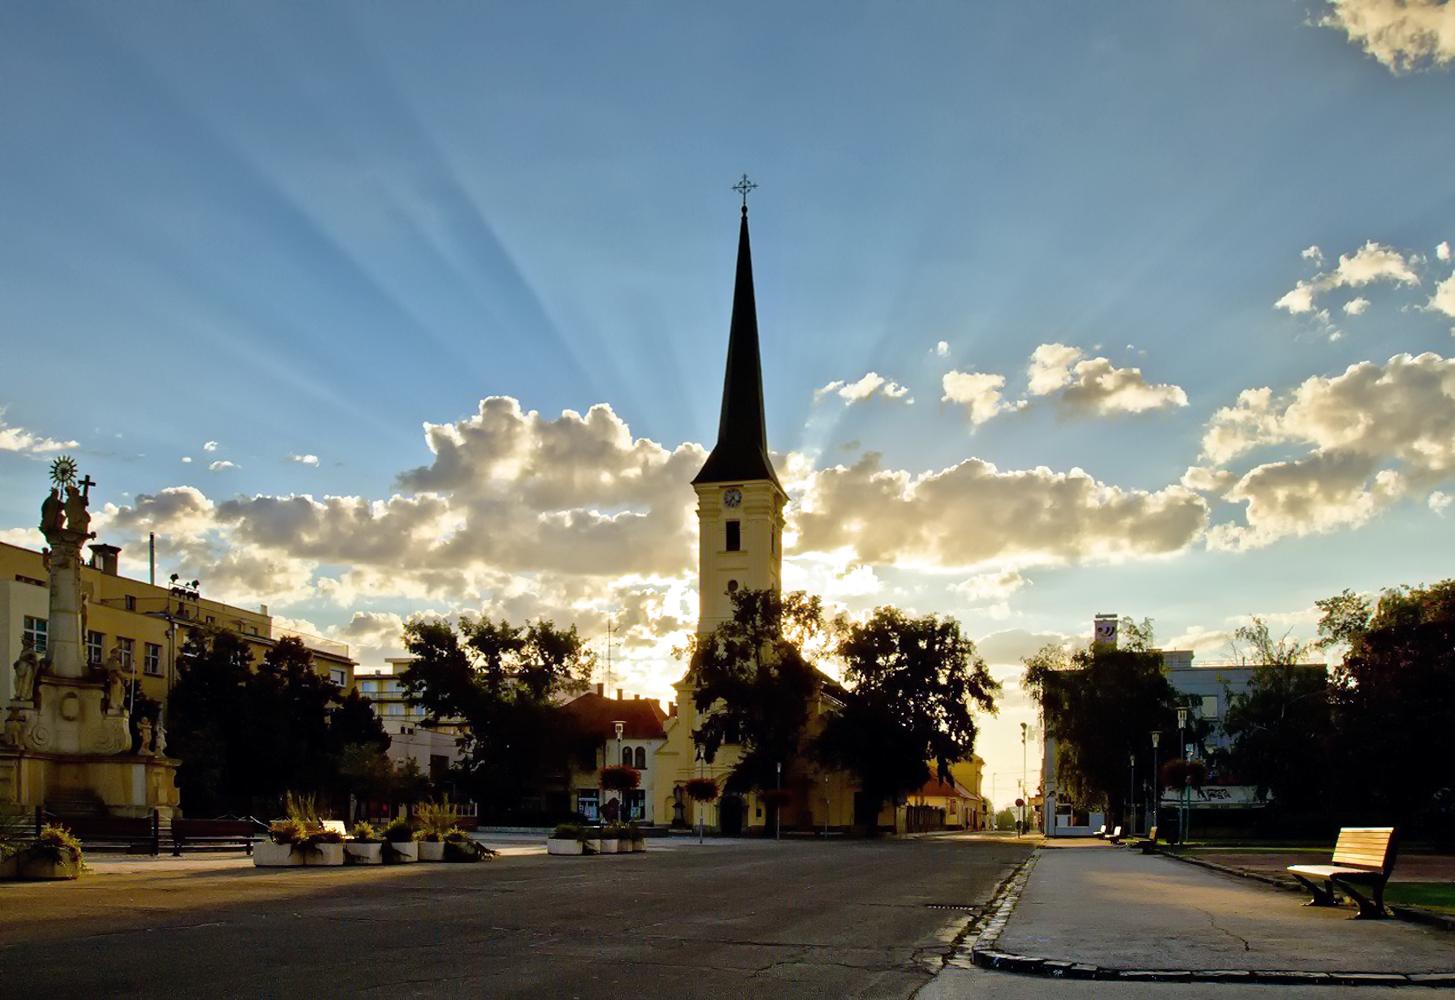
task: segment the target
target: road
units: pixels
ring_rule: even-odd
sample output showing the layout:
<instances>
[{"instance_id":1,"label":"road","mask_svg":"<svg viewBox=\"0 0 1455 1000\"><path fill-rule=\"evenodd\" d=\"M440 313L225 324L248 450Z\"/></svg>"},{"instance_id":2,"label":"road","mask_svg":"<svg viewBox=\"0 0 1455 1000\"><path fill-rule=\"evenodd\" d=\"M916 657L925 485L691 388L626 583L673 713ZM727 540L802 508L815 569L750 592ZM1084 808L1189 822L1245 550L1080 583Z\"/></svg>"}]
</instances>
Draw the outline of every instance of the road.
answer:
<instances>
[{"instance_id":1,"label":"road","mask_svg":"<svg viewBox=\"0 0 1455 1000\"><path fill-rule=\"evenodd\" d=\"M931 982L958 929L1030 847L1005 840L936 837L919 840L674 843L646 854L593 858L511 857L480 865L418 865L371 869L260 870L240 865L204 870L101 875L62 885L0 884L0 992L7 996L131 995L284 997L329 995L630 998L910 997Z\"/></svg>"}]
</instances>

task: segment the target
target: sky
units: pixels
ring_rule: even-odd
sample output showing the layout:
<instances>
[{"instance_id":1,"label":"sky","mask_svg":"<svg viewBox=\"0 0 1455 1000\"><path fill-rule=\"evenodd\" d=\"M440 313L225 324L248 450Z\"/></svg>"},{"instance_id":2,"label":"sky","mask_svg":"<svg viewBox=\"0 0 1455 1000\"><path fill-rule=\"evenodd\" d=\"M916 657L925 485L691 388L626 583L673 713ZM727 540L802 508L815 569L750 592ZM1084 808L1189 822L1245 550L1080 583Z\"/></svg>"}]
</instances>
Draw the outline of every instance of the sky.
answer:
<instances>
[{"instance_id":1,"label":"sky","mask_svg":"<svg viewBox=\"0 0 1455 1000\"><path fill-rule=\"evenodd\" d=\"M716 436L742 171L758 183L750 208L770 445L790 497L785 580L854 615L884 604L957 617L1004 685L999 715L981 719L987 790L1004 803L1020 778L1021 659L1046 643L1086 642L1095 612L1153 618L1159 643L1226 660L1233 630L1256 614L1298 637L1312 634L1317 598L1448 577L1455 515L1455 4L1421 0L1264 0L1210 4L821 4L137 3L0 5L0 344L0 540L32 546L50 459L69 452L97 482L95 528L123 549L123 570L144 577L147 532L159 534L159 572L200 578L205 595L271 609L283 626L348 642L361 663L382 663L410 616L476 614L573 622L603 655L608 617L618 624L612 685L668 700L696 614L694 497L688 484Z\"/></svg>"}]
</instances>

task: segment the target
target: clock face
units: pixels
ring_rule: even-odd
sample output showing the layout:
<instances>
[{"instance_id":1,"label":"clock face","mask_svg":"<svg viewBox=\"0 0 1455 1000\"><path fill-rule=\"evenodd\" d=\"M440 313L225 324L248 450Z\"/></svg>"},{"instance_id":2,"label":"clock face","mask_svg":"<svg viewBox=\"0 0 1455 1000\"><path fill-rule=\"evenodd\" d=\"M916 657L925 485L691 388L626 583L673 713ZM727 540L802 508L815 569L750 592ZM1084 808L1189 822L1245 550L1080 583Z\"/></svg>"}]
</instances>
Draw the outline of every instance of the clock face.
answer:
<instances>
[{"instance_id":1,"label":"clock face","mask_svg":"<svg viewBox=\"0 0 1455 1000\"><path fill-rule=\"evenodd\" d=\"M723 498L725 506L729 508L735 508L741 505L742 499L742 490L733 488L725 491Z\"/></svg>"}]
</instances>

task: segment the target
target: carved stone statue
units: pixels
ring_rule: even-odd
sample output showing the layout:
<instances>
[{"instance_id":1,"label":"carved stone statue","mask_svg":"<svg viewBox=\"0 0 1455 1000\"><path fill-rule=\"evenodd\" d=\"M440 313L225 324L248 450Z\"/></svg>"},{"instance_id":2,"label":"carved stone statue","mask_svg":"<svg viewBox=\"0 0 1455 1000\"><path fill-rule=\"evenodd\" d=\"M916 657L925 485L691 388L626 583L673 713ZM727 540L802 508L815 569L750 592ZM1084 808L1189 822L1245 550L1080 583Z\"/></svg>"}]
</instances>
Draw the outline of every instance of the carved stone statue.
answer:
<instances>
[{"instance_id":1,"label":"carved stone statue","mask_svg":"<svg viewBox=\"0 0 1455 1000\"><path fill-rule=\"evenodd\" d=\"M66 490L65 512L66 518L66 526L68 530L88 538L95 536L89 530L90 517L87 498L73 485L67 485Z\"/></svg>"},{"instance_id":2,"label":"carved stone statue","mask_svg":"<svg viewBox=\"0 0 1455 1000\"><path fill-rule=\"evenodd\" d=\"M166 733L165 728L159 719L156 725L153 744L155 752L158 756L165 756L166 742Z\"/></svg>"},{"instance_id":3,"label":"carved stone statue","mask_svg":"<svg viewBox=\"0 0 1455 1000\"><path fill-rule=\"evenodd\" d=\"M27 644L14 665L15 676L14 699L23 702L33 702L35 697L35 688L40 670L39 658L32 645Z\"/></svg>"},{"instance_id":4,"label":"carved stone statue","mask_svg":"<svg viewBox=\"0 0 1455 1000\"><path fill-rule=\"evenodd\" d=\"M57 488L52 488L42 504L40 529L49 541L52 534L63 530L64 522L64 507Z\"/></svg>"},{"instance_id":5,"label":"carved stone statue","mask_svg":"<svg viewBox=\"0 0 1455 1000\"><path fill-rule=\"evenodd\" d=\"M153 729L151 720L143 716L138 722L137 727L139 739L138 753L149 756L152 752Z\"/></svg>"},{"instance_id":6,"label":"carved stone statue","mask_svg":"<svg viewBox=\"0 0 1455 1000\"><path fill-rule=\"evenodd\" d=\"M120 714L124 711L126 694L126 677L119 650L113 649L106 663L105 711L109 714Z\"/></svg>"}]
</instances>

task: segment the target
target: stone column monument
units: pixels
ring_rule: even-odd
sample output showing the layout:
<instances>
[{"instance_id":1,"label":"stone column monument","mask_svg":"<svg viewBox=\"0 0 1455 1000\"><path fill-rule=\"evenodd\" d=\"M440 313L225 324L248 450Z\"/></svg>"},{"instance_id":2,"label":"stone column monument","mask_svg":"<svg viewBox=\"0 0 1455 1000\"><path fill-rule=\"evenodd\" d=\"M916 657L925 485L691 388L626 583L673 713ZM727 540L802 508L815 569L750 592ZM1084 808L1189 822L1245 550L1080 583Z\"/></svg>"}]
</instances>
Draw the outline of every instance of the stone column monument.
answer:
<instances>
[{"instance_id":1,"label":"stone column monument","mask_svg":"<svg viewBox=\"0 0 1455 1000\"><path fill-rule=\"evenodd\" d=\"M84 608L81 582L82 546L91 538L89 505L90 476L77 483L75 461L64 455L52 464L52 486L41 507L41 530L48 543L49 605L45 655L27 645L14 665L14 693L0 729L0 803L57 807L62 803L90 803L116 816L148 815L155 807L169 820L179 800L174 779L177 763L144 745L135 755L126 697L126 679L117 655L98 670L88 666L84 653Z\"/></svg>"}]
</instances>

